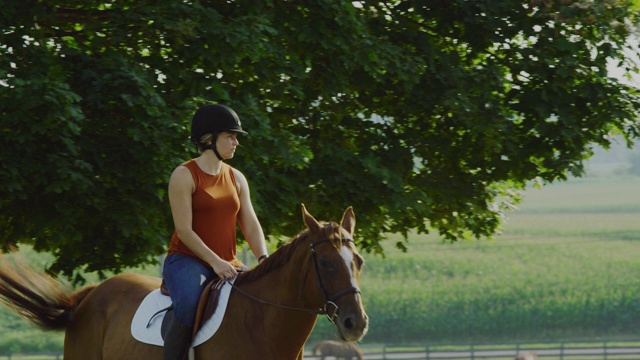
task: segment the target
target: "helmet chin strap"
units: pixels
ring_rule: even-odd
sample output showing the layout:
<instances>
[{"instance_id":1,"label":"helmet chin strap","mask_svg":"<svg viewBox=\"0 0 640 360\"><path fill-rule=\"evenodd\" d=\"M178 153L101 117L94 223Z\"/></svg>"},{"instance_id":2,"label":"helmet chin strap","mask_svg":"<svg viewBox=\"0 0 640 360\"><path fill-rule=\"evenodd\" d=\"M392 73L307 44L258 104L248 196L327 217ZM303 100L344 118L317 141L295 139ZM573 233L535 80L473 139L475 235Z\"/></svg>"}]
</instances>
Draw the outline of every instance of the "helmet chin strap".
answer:
<instances>
[{"instance_id":1,"label":"helmet chin strap","mask_svg":"<svg viewBox=\"0 0 640 360\"><path fill-rule=\"evenodd\" d=\"M219 153L216 148L215 143L213 143L210 145L210 149L212 149L217 158L221 161L223 161L224 160Z\"/></svg>"}]
</instances>

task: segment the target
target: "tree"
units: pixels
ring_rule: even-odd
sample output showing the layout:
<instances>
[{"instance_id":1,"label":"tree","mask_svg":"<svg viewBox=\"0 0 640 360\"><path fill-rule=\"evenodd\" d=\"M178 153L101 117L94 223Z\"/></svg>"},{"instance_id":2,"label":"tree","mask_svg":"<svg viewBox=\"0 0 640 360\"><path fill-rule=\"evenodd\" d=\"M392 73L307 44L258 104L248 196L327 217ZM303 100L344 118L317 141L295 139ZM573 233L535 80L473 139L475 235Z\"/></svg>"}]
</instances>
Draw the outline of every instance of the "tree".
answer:
<instances>
[{"instance_id":1,"label":"tree","mask_svg":"<svg viewBox=\"0 0 640 360\"><path fill-rule=\"evenodd\" d=\"M172 228L165 191L170 170L193 153L187 142L189 119L199 104L222 101L236 110L251 135L239 140L244 146L231 163L248 175L257 211L267 235L289 237L300 229L299 204L304 202L319 219L332 219L344 206L353 205L359 218L359 244L366 250L381 253L383 234L437 231L447 240L490 236L499 230L503 214L519 200L517 192L529 181L551 182L565 179L569 172L579 176L594 144L608 147L611 135L620 134L629 141L640 134L638 92L607 73L610 61L627 72L637 71L630 60L635 50L625 42L637 19L628 2L613 0L493 0L313 2L211 1L158 2L125 0L116 2L7 0L1 9L0 60L1 138L0 241L5 249L17 243L30 243L38 250L52 251L57 259L50 270L70 274L75 270L117 270L151 260L163 250Z\"/></svg>"}]
</instances>

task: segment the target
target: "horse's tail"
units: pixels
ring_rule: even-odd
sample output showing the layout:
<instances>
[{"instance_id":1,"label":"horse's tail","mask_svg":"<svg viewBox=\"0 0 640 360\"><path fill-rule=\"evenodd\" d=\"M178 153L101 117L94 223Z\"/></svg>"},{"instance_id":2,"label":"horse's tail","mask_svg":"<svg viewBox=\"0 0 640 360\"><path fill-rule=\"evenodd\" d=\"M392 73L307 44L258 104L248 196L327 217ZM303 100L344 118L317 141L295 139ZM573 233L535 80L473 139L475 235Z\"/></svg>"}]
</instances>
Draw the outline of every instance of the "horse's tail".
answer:
<instances>
[{"instance_id":1,"label":"horse's tail","mask_svg":"<svg viewBox=\"0 0 640 360\"><path fill-rule=\"evenodd\" d=\"M318 342L320 343L317 343L313 349L313 351L312 355L315 356L317 352L320 348L322 346L322 342Z\"/></svg>"},{"instance_id":2,"label":"horse's tail","mask_svg":"<svg viewBox=\"0 0 640 360\"><path fill-rule=\"evenodd\" d=\"M43 272L36 272L18 258L13 264L5 255L0 255L0 302L14 312L32 324L44 330L64 330L72 316L77 306L95 286L89 286L74 293L72 289Z\"/></svg>"}]
</instances>

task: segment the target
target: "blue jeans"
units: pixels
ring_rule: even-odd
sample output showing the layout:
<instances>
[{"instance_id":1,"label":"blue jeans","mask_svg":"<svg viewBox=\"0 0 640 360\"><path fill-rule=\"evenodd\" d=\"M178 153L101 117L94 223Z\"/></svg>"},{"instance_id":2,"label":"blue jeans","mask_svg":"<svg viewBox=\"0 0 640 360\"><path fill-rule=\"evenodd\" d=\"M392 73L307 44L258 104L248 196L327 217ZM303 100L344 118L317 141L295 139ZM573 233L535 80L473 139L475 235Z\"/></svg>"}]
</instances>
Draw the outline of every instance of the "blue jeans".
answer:
<instances>
[{"instance_id":1,"label":"blue jeans","mask_svg":"<svg viewBox=\"0 0 640 360\"><path fill-rule=\"evenodd\" d=\"M199 300L205 285L217 274L210 267L206 266L194 258L180 254L172 254L167 256L164 262L163 273L163 278L173 304L176 318L182 323L187 326L193 326L195 323L195 317L197 310Z\"/></svg>"}]
</instances>

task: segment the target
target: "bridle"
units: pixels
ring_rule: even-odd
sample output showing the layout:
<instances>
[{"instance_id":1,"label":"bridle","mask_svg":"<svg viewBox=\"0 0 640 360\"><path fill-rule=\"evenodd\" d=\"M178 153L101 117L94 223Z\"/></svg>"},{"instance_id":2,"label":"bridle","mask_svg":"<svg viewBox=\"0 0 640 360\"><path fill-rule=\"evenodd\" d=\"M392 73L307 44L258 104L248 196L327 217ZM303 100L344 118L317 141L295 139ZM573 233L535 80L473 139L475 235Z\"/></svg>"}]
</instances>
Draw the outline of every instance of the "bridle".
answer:
<instances>
[{"instance_id":1,"label":"bridle","mask_svg":"<svg viewBox=\"0 0 640 360\"><path fill-rule=\"evenodd\" d=\"M335 302L338 298L350 293L360 294L361 290L357 287L347 287L333 294L329 295L324 286L320 274L318 262L316 257L315 246L327 242L331 243L329 237L312 243L310 247L311 251L311 255L315 267L316 281L319 289L320 289L324 304L323 313L333 325L335 322L335 318L337 317L339 308ZM340 241L354 243L353 239L349 237L342 237ZM333 307L333 312L331 316L328 308Z\"/></svg>"},{"instance_id":2,"label":"bridle","mask_svg":"<svg viewBox=\"0 0 640 360\"><path fill-rule=\"evenodd\" d=\"M314 265L316 277L316 283L321 293L323 302L323 309L311 309L294 307L273 303L257 297L246 292L230 282L227 282L236 290L247 297L262 304L273 306L289 310L300 311L306 312L318 315L326 315L329 321L334 325L338 314L339 308L335 301L344 295L352 293L357 294L362 293L359 287L350 287L340 290L333 294L328 294L326 289L323 284L319 269L318 260L317 260L315 247L319 245L327 242L331 243L331 239L326 238L310 243L310 248L311 258ZM342 242L349 242L354 243L353 239L349 237L341 237Z\"/></svg>"}]
</instances>

